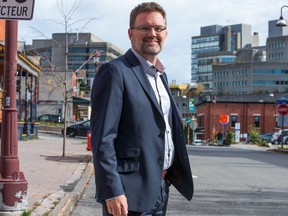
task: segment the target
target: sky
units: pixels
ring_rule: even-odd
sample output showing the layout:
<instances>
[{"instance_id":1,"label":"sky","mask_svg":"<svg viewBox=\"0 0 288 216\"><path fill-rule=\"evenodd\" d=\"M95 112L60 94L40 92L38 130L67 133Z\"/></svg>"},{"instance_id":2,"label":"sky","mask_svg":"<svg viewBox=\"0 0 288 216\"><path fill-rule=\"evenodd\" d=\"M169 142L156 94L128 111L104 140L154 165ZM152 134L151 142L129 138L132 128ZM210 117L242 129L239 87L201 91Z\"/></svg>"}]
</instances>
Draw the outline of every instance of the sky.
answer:
<instances>
[{"instance_id":1,"label":"sky","mask_svg":"<svg viewBox=\"0 0 288 216\"><path fill-rule=\"evenodd\" d=\"M252 25L252 32L258 32L260 39L260 45L265 45L266 39L268 35L268 21L280 19L280 10L283 5L288 4L287 0L185 0L153 0L161 5L166 10L167 16L167 25L168 37L164 48L159 56L159 58L165 66L169 81L175 80L178 83L189 83L191 70L191 36L200 36L200 28L204 26L216 25L220 25L224 26L238 24L248 24ZM134 0L34 0L35 4L34 9L33 19L28 21L21 20L18 24L18 40L31 44L33 39L46 39L51 38L53 33L65 33L64 26L60 23L64 21L57 5L62 3L66 16L75 2L78 7L71 18L70 23L77 22L72 25L71 32L75 32L83 26L85 22L78 22L82 19L89 18L94 18L81 32L93 33L104 41L112 43L125 52L131 47L130 41L128 37L129 18L130 12L134 7L144 1ZM288 20L288 8L283 8L283 17Z\"/></svg>"}]
</instances>

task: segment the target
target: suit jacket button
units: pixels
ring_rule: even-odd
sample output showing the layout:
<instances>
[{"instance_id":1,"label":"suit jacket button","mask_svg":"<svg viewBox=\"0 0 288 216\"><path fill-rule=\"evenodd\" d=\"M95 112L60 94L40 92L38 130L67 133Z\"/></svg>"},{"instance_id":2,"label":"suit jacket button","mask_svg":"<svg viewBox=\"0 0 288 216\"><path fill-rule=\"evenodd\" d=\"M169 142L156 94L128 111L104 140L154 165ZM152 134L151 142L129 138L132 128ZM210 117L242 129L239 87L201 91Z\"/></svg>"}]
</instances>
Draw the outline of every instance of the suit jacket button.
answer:
<instances>
[{"instance_id":1,"label":"suit jacket button","mask_svg":"<svg viewBox=\"0 0 288 216\"><path fill-rule=\"evenodd\" d=\"M162 156L158 158L158 161L160 164L163 163L164 159Z\"/></svg>"}]
</instances>

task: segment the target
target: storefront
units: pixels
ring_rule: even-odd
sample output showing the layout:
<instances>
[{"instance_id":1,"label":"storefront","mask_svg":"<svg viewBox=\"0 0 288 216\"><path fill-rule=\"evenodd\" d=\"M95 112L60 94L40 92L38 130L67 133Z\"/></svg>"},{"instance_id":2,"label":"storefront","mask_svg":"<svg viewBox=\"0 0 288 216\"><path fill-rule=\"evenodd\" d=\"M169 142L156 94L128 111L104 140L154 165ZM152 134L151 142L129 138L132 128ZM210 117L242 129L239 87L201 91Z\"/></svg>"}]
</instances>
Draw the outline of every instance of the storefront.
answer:
<instances>
[{"instance_id":1,"label":"storefront","mask_svg":"<svg viewBox=\"0 0 288 216\"><path fill-rule=\"evenodd\" d=\"M33 61L26 56L22 53L18 51L17 58L17 63L16 86L16 98L18 113L18 140L26 139L30 139L37 138L37 128L38 124L36 121L36 117L38 94L38 83L40 68L37 63L35 58ZM5 48L4 43L0 43L0 101L2 105L3 94L4 94L3 90L4 74L4 58ZM0 110L0 123L2 123L2 110Z\"/></svg>"}]
</instances>

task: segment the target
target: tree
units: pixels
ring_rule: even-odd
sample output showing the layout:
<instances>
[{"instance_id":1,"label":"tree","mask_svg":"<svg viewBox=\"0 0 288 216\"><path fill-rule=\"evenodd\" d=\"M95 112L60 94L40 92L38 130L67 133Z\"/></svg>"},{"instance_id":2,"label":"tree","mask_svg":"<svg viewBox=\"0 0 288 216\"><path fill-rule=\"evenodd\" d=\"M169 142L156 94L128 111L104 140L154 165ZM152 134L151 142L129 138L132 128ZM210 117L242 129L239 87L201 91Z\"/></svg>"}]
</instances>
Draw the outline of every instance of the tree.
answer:
<instances>
[{"instance_id":1,"label":"tree","mask_svg":"<svg viewBox=\"0 0 288 216\"><path fill-rule=\"evenodd\" d=\"M64 103L64 107L63 116L64 120L63 133L63 147L62 156L65 156L66 141L67 129L67 121L68 123L67 114L68 102L69 98L72 98L72 90L71 86L73 73L75 74L89 61L94 57L95 53L91 53L89 57L79 68L74 71L69 71L68 64L69 44L68 37L70 32L76 33L81 33L90 22L100 18L85 18L74 21L72 18L82 2L82 0L75 0L70 8L65 8L64 0L56 0L58 10L61 16L61 20L51 20L55 23L64 27L65 37L65 41L64 45L55 40L52 42L64 53L64 72L62 68L58 68L52 64L48 56L42 55L41 58L45 60L49 69L51 76L53 80L48 81L48 85L58 90L62 94ZM41 32L34 28L33 29L37 32L44 36ZM81 28L77 28L77 25L81 25Z\"/></svg>"}]
</instances>

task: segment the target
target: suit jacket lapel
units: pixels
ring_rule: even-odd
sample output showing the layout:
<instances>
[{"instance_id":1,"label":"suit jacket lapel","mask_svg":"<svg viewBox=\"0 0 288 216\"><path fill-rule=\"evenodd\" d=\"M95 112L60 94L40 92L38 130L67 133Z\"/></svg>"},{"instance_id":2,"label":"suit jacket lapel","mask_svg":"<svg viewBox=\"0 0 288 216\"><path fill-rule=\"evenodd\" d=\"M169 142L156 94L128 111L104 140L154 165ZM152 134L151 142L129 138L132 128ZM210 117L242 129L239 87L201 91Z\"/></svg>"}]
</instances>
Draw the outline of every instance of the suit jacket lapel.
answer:
<instances>
[{"instance_id":1,"label":"suit jacket lapel","mask_svg":"<svg viewBox=\"0 0 288 216\"><path fill-rule=\"evenodd\" d=\"M128 50L125 55L130 63L133 67L131 68L133 72L137 78L140 84L157 109L162 115L162 111L160 106L158 102L154 92L148 79L147 76L143 70L141 64L137 58L133 53L131 50Z\"/></svg>"}]
</instances>

